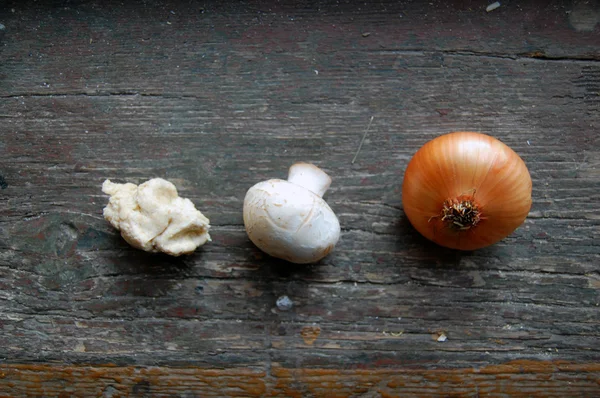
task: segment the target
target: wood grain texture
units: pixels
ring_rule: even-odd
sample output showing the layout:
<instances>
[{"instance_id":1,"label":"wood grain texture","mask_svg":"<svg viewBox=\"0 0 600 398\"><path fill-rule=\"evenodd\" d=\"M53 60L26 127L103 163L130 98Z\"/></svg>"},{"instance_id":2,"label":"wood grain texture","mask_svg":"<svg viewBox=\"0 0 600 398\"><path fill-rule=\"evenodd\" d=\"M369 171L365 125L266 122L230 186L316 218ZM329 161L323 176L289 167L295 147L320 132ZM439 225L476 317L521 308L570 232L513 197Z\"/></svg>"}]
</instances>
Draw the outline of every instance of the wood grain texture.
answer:
<instances>
[{"instance_id":1,"label":"wood grain texture","mask_svg":"<svg viewBox=\"0 0 600 398\"><path fill-rule=\"evenodd\" d=\"M423 397L501 396L520 397L580 397L595 396L600 380L600 364L578 364L556 361L541 362L521 360L505 364L488 366L482 368L426 370L414 366L390 369L381 366L377 369L355 368L334 370L326 369L290 369L274 364L269 374L261 370L245 368L215 369L166 367L70 366L46 365L0 365L0 387L11 389L11 395L0 393L0 397L10 397L20 393L32 396L159 397L221 397L225 396L244 397L361 397L365 398L376 397L418 396Z\"/></svg>"},{"instance_id":2,"label":"wood grain texture","mask_svg":"<svg viewBox=\"0 0 600 398\"><path fill-rule=\"evenodd\" d=\"M144 395L131 389L146 377L130 376L122 382L76 382L92 374L159 374L149 385L164 394L173 379L199 396L215 395L217 386L231 386L223 395L287 395L394 396L400 393L434 396L434 387L447 384L465 397L539 391L544 397L569 391L572 396L600 396L599 364L600 246L600 31L598 2L557 2L503 5L489 14L479 1L283 2L166 1L124 4L116 1L4 2L0 10L0 149L0 357L4 383L18 396L40 391L42 395L59 395L59 389L74 384L72 395L106 394ZM469 254L436 247L413 231L401 208L401 184L405 166L419 147L432 138L455 129L491 133L515 150L528 165L533 181L533 207L524 225L501 243ZM325 198L340 219L343 237L333 253L315 266L295 266L266 257L253 246L244 232L241 209L246 189L260 180L283 177L294 161L311 161L329 172L334 181ZM129 247L101 216L108 199L99 189L104 179L139 183L153 177L167 178L211 220L213 242L182 259L148 254ZM291 311L279 311L274 302L283 294L295 302ZM374 122L355 163L351 162L371 115ZM520 360L533 365L523 374L518 372ZM494 377L473 369L495 369ZM38 390L48 377L48 394Z\"/></svg>"}]
</instances>

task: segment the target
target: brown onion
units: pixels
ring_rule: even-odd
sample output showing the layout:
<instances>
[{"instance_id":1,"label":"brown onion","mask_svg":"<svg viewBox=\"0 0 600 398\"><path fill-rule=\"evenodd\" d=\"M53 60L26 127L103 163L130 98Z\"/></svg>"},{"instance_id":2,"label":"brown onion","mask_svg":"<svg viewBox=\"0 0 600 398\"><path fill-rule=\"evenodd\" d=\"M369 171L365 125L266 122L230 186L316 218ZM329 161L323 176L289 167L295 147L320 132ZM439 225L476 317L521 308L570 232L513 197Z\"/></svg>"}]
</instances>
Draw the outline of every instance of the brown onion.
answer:
<instances>
[{"instance_id":1,"label":"brown onion","mask_svg":"<svg viewBox=\"0 0 600 398\"><path fill-rule=\"evenodd\" d=\"M403 182L402 197L404 210L412 225L427 238L445 247L463 250L473 250L490 245L506 237L523 223L531 207L532 181L525 163L511 148L493 137L476 132L454 132L433 139L419 149L408 164Z\"/></svg>"}]
</instances>

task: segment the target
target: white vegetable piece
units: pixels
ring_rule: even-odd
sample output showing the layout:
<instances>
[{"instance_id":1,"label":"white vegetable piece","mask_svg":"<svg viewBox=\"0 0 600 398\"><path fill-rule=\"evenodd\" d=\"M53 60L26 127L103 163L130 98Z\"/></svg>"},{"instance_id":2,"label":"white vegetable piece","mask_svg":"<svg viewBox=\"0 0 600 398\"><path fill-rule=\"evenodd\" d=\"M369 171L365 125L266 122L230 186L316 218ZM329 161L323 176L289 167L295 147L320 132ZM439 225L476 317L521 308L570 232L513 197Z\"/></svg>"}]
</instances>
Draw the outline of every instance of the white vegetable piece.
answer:
<instances>
[{"instance_id":1,"label":"white vegetable piece","mask_svg":"<svg viewBox=\"0 0 600 398\"><path fill-rule=\"evenodd\" d=\"M179 197L175 186L170 182L160 178L154 178L138 186L131 183L122 184L114 183L109 180L104 181L102 188L103 192L111 196L108 204L103 210L104 218L120 231L122 236L133 247L150 252L163 252L173 256L191 253L198 247L211 240L208 231L210 227L208 218L198 211L190 200Z\"/></svg>"},{"instance_id":2,"label":"white vegetable piece","mask_svg":"<svg viewBox=\"0 0 600 398\"><path fill-rule=\"evenodd\" d=\"M276 179L260 182L249 189L244 200L243 213L244 222L248 236L253 243L269 255L295 263L302 264L316 262L331 252L340 237L340 227L338 219L322 197L331 184L331 178L319 168L309 163L296 163L290 167L287 181Z\"/></svg>"}]
</instances>

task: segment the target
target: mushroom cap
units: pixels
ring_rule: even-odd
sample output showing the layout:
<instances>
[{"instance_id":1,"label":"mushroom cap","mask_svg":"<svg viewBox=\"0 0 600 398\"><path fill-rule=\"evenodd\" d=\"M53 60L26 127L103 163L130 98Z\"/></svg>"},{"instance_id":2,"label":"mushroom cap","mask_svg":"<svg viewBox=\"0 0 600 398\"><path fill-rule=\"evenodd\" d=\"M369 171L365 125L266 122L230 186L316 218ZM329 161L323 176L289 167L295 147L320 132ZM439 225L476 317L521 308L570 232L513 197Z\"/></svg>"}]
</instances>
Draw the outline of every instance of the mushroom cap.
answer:
<instances>
[{"instance_id":1,"label":"mushroom cap","mask_svg":"<svg viewBox=\"0 0 600 398\"><path fill-rule=\"evenodd\" d=\"M333 248L340 238L340 224L334 213L324 200L318 195L303 187L281 179L272 179L267 181L260 182L249 189L244 200L243 213L244 222L248 236L254 244L269 255L295 263L302 264L315 262L326 256Z\"/></svg>"}]
</instances>

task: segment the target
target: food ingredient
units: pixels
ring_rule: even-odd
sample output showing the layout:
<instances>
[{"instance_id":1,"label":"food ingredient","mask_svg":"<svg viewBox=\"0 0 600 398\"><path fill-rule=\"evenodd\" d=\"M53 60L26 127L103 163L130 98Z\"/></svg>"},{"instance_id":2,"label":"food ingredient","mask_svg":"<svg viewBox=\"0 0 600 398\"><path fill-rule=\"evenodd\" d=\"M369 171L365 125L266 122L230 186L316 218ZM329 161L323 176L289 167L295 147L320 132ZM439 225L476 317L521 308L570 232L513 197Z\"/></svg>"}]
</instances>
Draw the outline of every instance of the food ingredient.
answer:
<instances>
[{"instance_id":1,"label":"food ingredient","mask_svg":"<svg viewBox=\"0 0 600 398\"><path fill-rule=\"evenodd\" d=\"M170 182L160 178L154 178L138 186L131 183L122 184L114 183L109 180L104 181L102 188L103 192L110 195L110 200L103 212L104 218L120 231L123 238L133 247L150 252L162 252L174 256L191 253L198 247L211 240L208 231L210 227L208 218L195 208L194 204L188 199L179 197L175 186Z\"/></svg>"},{"instance_id":2,"label":"food ingredient","mask_svg":"<svg viewBox=\"0 0 600 398\"><path fill-rule=\"evenodd\" d=\"M454 132L433 139L418 150L407 166L402 189L403 208L412 225L427 238L445 247L463 250L475 250L492 244L506 237L523 223L531 207L532 181L525 163L513 150L499 140L484 134L472 132Z\"/></svg>"},{"instance_id":3,"label":"food ingredient","mask_svg":"<svg viewBox=\"0 0 600 398\"><path fill-rule=\"evenodd\" d=\"M331 179L324 171L312 164L301 162L290 167L287 181L279 179L272 179L258 183L249 189L244 199L243 216L246 231L251 241L263 251L272 256L294 263L302 264L316 262L331 252L340 237L340 227L338 219L322 197L331 184Z\"/></svg>"}]
</instances>

